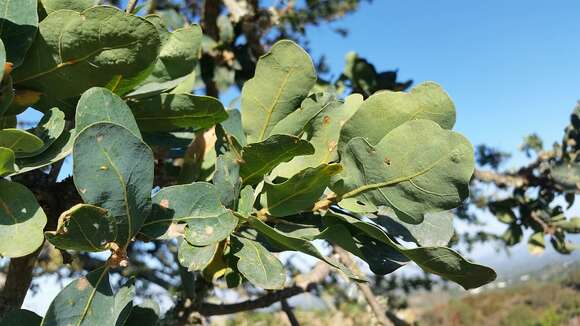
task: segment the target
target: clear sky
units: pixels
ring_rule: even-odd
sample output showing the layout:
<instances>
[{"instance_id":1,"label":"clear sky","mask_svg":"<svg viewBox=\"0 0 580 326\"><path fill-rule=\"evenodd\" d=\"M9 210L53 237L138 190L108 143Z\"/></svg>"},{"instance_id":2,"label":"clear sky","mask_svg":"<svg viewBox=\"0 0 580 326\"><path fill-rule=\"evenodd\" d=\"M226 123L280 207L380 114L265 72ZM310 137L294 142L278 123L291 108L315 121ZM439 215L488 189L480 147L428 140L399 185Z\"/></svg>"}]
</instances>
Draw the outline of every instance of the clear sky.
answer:
<instances>
[{"instance_id":1,"label":"clear sky","mask_svg":"<svg viewBox=\"0 0 580 326\"><path fill-rule=\"evenodd\" d=\"M455 0L404 0L375 0L370 4L364 4L359 11L332 25L309 29L310 47L314 57L325 54L333 72L339 73L342 69L346 52L354 50L374 64L378 70L398 69L402 79L412 78L416 82L432 80L441 84L453 98L458 112L457 130L464 132L474 144L486 143L508 151L515 151L526 134L537 132L548 144L561 139L563 129L569 120L569 114L580 97L580 1L498 0L475 1ZM343 38L332 31L333 27L349 28L349 37Z\"/></svg>"}]
</instances>

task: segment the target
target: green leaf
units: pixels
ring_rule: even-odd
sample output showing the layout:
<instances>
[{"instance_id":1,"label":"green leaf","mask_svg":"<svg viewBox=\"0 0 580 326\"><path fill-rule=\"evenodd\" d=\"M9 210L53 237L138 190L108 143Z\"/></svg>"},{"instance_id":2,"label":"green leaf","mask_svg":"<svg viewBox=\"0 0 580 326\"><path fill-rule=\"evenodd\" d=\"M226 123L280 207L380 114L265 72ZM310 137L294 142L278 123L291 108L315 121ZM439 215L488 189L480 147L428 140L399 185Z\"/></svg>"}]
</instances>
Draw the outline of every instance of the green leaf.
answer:
<instances>
[{"instance_id":1,"label":"green leaf","mask_svg":"<svg viewBox=\"0 0 580 326\"><path fill-rule=\"evenodd\" d=\"M115 220L108 214L107 210L91 205L79 204L59 216L57 230L45 232L46 239L56 247L61 249L91 252L100 252L108 249L107 244L116 239L116 227Z\"/></svg>"},{"instance_id":2,"label":"green leaf","mask_svg":"<svg viewBox=\"0 0 580 326\"><path fill-rule=\"evenodd\" d=\"M287 162L296 156L305 155L309 155L314 153L314 148L308 141L302 140L296 137L287 135L273 135L264 141L257 143L252 143L242 148L242 161L240 169L240 174L243 180L244 184L256 184L262 180L263 176L269 173L278 165L283 162Z\"/></svg>"},{"instance_id":3,"label":"green leaf","mask_svg":"<svg viewBox=\"0 0 580 326\"><path fill-rule=\"evenodd\" d=\"M362 138L353 138L345 148L341 161L345 172L337 177L338 181L333 185L332 189L344 198L357 197L360 201L370 203L376 206L389 206L394 210L398 218L407 223L416 224L423 222L424 214L453 209L459 206L469 193L468 185L474 170L474 151L469 141L460 134L443 129L434 122L427 120L414 120L401 125L386 136L374 147Z\"/></svg>"},{"instance_id":4,"label":"green leaf","mask_svg":"<svg viewBox=\"0 0 580 326\"><path fill-rule=\"evenodd\" d=\"M153 239L163 235L172 223L186 223L185 238L190 244L197 246L205 246L222 240L231 234L237 225L238 219L221 204L218 191L212 184L201 182L191 184L166 187L159 191L153 198L153 211L141 231L146 236Z\"/></svg>"},{"instance_id":5,"label":"green leaf","mask_svg":"<svg viewBox=\"0 0 580 326\"><path fill-rule=\"evenodd\" d=\"M74 182L82 198L85 203L101 207L107 210L117 223L117 234L116 241L119 246L127 245L143 224L150 211L153 182L154 163L151 149L130 131L119 125L108 123L96 123L84 129L78 136L74 143L73 156L74 160L73 171Z\"/></svg>"},{"instance_id":6,"label":"green leaf","mask_svg":"<svg viewBox=\"0 0 580 326\"><path fill-rule=\"evenodd\" d=\"M396 250L376 240L366 236L356 229L352 231L357 236L353 236L348 228L339 221L334 220L332 216L326 215L324 220L328 227L315 238L319 239L323 239L341 247L365 261L369 266L370 270L377 275L387 275L404 266L409 262L409 259Z\"/></svg>"},{"instance_id":7,"label":"green leaf","mask_svg":"<svg viewBox=\"0 0 580 326\"><path fill-rule=\"evenodd\" d=\"M97 6L88 9L81 13L70 10L55 11L39 24L39 34L32 46L22 66L13 71L14 84L21 88L32 89L43 93L41 100L36 106L42 107L48 103L54 103L77 96L93 86L104 86L111 83L118 84L123 80L137 78L156 60L159 52L160 40L155 26L143 18L126 14L117 8L104 6ZM62 110L66 109L59 105Z\"/></svg>"},{"instance_id":8,"label":"green leaf","mask_svg":"<svg viewBox=\"0 0 580 326\"><path fill-rule=\"evenodd\" d=\"M300 107L290 113L275 125L275 126L271 132L273 134L286 134L300 136L305 132L305 130L312 120L324 110L330 106L336 105L340 105L340 102L336 100L334 96L328 93L316 93L304 99L301 104Z\"/></svg>"},{"instance_id":9,"label":"green leaf","mask_svg":"<svg viewBox=\"0 0 580 326\"><path fill-rule=\"evenodd\" d=\"M514 246L518 244L521 240L523 236L523 231L521 226L517 224L513 223L515 224L511 224L501 236L501 239L505 242L506 246Z\"/></svg>"},{"instance_id":10,"label":"green leaf","mask_svg":"<svg viewBox=\"0 0 580 326\"><path fill-rule=\"evenodd\" d=\"M238 213L246 217L250 215L253 211L254 203L255 199L254 194L254 189L250 186L246 186L241 190L240 194L239 203L237 209Z\"/></svg>"},{"instance_id":11,"label":"green leaf","mask_svg":"<svg viewBox=\"0 0 580 326\"><path fill-rule=\"evenodd\" d=\"M160 95L129 102L131 108L141 130L145 132L174 131L186 128L197 130L211 127L218 123L227 119L227 114L222 104L216 98L205 96L196 96L189 94L162 94Z\"/></svg>"},{"instance_id":12,"label":"green leaf","mask_svg":"<svg viewBox=\"0 0 580 326\"><path fill-rule=\"evenodd\" d=\"M0 38L0 76L2 76L1 79L4 79L5 70L6 66L5 67L6 61L6 50L3 42ZM0 116L3 115L5 109L4 106L1 106L0 109Z\"/></svg>"},{"instance_id":13,"label":"green leaf","mask_svg":"<svg viewBox=\"0 0 580 326\"><path fill-rule=\"evenodd\" d=\"M96 325L113 326L118 324L122 325L127 317L128 311L134 296L134 285L130 282L126 284L115 295L112 290L109 279L109 267L101 267L74 281L65 287L56 297L52 302L41 325L46 326L75 325L82 326Z\"/></svg>"},{"instance_id":14,"label":"green leaf","mask_svg":"<svg viewBox=\"0 0 580 326\"><path fill-rule=\"evenodd\" d=\"M140 305L134 306L124 326L156 326L159 319L160 313L160 309L159 305L154 301L150 299L145 299Z\"/></svg>"},{"instance_id":15,"label":"green leaf","mask_svg":"<svg viewBox=\"0 0 580 326\"><path fill-rule=\"evenodd\" d=\"M43 318L39 316L35 313L31 311L23 309L17 309L19 310L14 310L7 313L0 323L0 326L40 326Z\"/></svg>"},{"instance_id":16,"label":"green leaf","mask_svg":"<svg viewBox=\"0 0 580 326\"><path fill-rule=\"evenodd\" d=\"M297 108L316 82L316 73L311 59L305 51L292 41L283 40L276 43L269 52L258 60L254 77L245 83L242 90L242 101L241 106L243 126L250 143L263 141L269 137L275 125Z\"/></svg>"},{"instance_id":17,"label":"green leaf","mask_svg":"<svg viewBox=\"0 0 580 326\"><path fill-rule=\"evenodd\" d=\"M302 171L291 178L281 183L275 184L267 180L264 184L264 188L266 207L271 215L281 217L295 214L312 210L316 201L320 198L327 187L330 184L331 176L335 175L342 170L341 164L323 164L315 168L308 168Z\"/></svg>"},{"instance_id":18,"label":"green leaf","mask_svg":"<svg viewBox=\"0 0 580 326\"><path fill-rule=\"evenodd\" d=\"M98 4L99 0L40 0L40 3L45 10L48 15L58 10L72 10L76 11L81 12L85 10Z\"/></svg>"},{"instance_id":19,"label":"green leaf","mask_svg":"<svg viewBox=\"0 0 580 326\"><path fill-rule=\"evenodd\" d=\"M453 214L448 211L433 213L427 213L423 222L419 224L414 224L406 223L398 218L391 209L379 211L379 214L374 221L385 228L388 234L400 237L404 240L410 242L414 242L420 246L447 246L454 234L453 221Z\"/></svg>"},{"instance_id":20,"label":"green leaf","mask_svg":"<svg viewBox=\"0 0 580 326\"><path fill-rule=\"evenodd\" d=\"M296 157L288 163L282 163L274 170L273 175L289 178L305 168L311 167L315 167L321 164L337 161L337 146L342 126L356 111L363 102L363 97L359 94L354 94L347 97L344 103L337 100L332 95L326 94L318 95L318 96L306 98L301 106L305 110L318 113L310 120L310 114L304 113L307 124L302 127L300 132L306 132L306 139L315 147L315 152L313 155ZM276 129L282 125L301 109L298 109L277 125Z\"/></svg>"},{"instance_id":21,"label":"green leaf","mask_svg":"<svg viewBox=\"0 0 580 326\"><path fill-rule=\"evenodd\" d=\"M177 91L179 86L187 82L191 75L187 75L176 79L164 82L152 82L145 85L141 86L125 95L124 97L137 100L154 96L156 96L169 90L173 93L187 93L190 91Z\"/></svg>"},{"instance_id":22,"label":"green leaf","mask_svg":"<svg viewBox=\"0 0 580 326\"><path fill-rule=\"evenodd\" d=\"M202 270L209 265L218 250L219 242L212 243L206 246L198 247L200 246L194 246L190 244L186 241L182 241L179 248L178 255L178 260L181 265L187 268L189 272Z\"/></svg>"},{"instance_id":23,"label":"green leaf","mask_svg":"<svg viewBox=\"0 0 580 326\"><path fill-rule=\"evenodd\" d=\"M14 153L11 149L0 147L0 177L8 175L14 172L15 170L15 157Z\"/></svg>"},{"instance_id":24,"label":"green leaf","mask_svg":"<svg viewBox=\"0 0 580 326\"><path fill-rule=\"evenodd\" d=\"M408 264L410 260L407 257L397 250L380 241L357 233L356 237L358 244L363 256L359 257L362 259L368 264L371 271L378 275L387 275Z\"/></svg>"},{"instance_id":25,"label":"green leaf","mask_svg":"<svg viewBox=\"0 0 580 326\"><path fill-rule=\"evenodd\" d=\"M155 66L151 74L142 84L145 85L152 83L158 83L170 81L190 74L194 69L200 55L202 33L201 28L197 25L189 25L189 26L174 30L162 42L161 49Z\"/></svg>"},{"instance_id":26,"label":"green leaf","mask_svg":"<svg viewBox=\"0 0 580 326\"><path fill-rule=\"evenodd\" d=\"M177 29L183 27L186 23L185 19L180 13L175 10L171 9L168 9L164 10L160 10L156 11L156 15L157 15L162 19L164 23L168 28L172 30Z\"/></svg>"},{"instance_id":27,"label":"green leaf","mask_svg":"<svg viewBox=\"0 0 580 326\"><path fill-rule=\"evenodd\" d=\"M18 159L16 160L17 168L15 172L10 175L15 175L25 173L37 169L42 168L57 162L67 157L71 153L75 137L75 130L69 131L71 132L66 131L47 149L40 154L34 157Z\"/></svg>"},{"instance_id":28,"label":"green leaf","mask_svg":"<svg viewBox=\"0 0 580 326\"><path fill-rule=\"evenodd\" d=\"M300 238L288 236L288 235L271 227L259 220L254 218L250 218L249 221L250 226L269 239L273 244L282 249L301 252L319 259L338 269L350 278L356 281L366 281L360 277L356 275L351 271L340 263L332 259L322 255L311 242Z\"/></svg>"},{"instance_id":29,"label":"green leaf","mask_svg":"<svg viewBox=\"0 0 580 326\"><path fill-rule=\"evenodd\" d=\"M228 208L234 209L236 208L241 188L241 179L239 175L239 165L233 154L227 153L217 157L217 160L215 166L215 171L212 180L220 196L220 200L223 205Z\"/></svg>"},{"instance_id":30,"label":"green leaf","mask_svg":"<svg viewBox=\"0 0 580 326\"><path fill-rule=\"evenodd\" d=\"M363 232L368 236L389 246L397 250L414 262L427 272L439 275L457 283L466 289L476 288L495 280L496 274L491 268L469 262L456 252L451 249L443 247L420 247L408 249L394 242L380 227L367 223L346 215L333 212L331 216L344 222L358 229Z\"/></svg>"},{"instance_id":31,"label":"green leaf","mask_svg":"<svg viewBox=\"0 0 580 326\"><path fill-rule=\"evenodd\" d=\"M574 217L567 220L560 221L556 222L553 223L553 225L565 231L565 232L572 233L577 234L575 233L580 233L580 217Z\"/></svg>"},{"instance_id":32,"label":"green leaf","mask_svg":"<svg viewBox=\"0 0 580 326\"><path fill-rule=\"evenodd\" d=\"M245 146L247 143L245 134L242 126L241 119L241 115L240 111L236 110L227 110L228 117L225 121L221 122L221 125L227 134L233 136L237 141L240 145Z\"/></svg>"},{"instance_id":33,"label":"green leaf","mask_svg":"<svg viewBox=\"0 0 580 326\"><path fill-rule=\"evenodd\" d=\"M327 228L318 234L315 238L320 239L327 240L333 244L337 245L355 255L359 257L364 259L364 256L362 252L355 242L352 235L349 231L347 227L339 223L329 223Z\"/></svg>"},{"instance_id":34,"label":"green leaf","mask_svg":"<svg viewBox=\"0 0 580 326\"><path fill-rule=\"evenodd\" d=\"M358 137L362 137L373 145L378 143L386 135L399 126L408 121L419 119L431 120L437 123L444 129L452 129L455 123L455 106L445 91L438 84L431 82L426 82L417 86L408 93L387 91L378 92L368 98L342 128L340 136L339 147L341 152L351 139Z\"/></svg>"},{"instance_id":35,"label":"green leaf","mask_svg":"<svg viewBox=\"0 0 580 326\"><path fill-rule=\"evenodd\" d=\"M10 240L0 242L0 255L6 257L20 257L31 253L41 246L44 240L43 229L47 222L47 217L35 198L33 193L24 186L20 184L2 179L0 179L0 238Z\"/></svg>"},{"instance_id":36,"label":"green leaf","mask_svg":"<svg viewBox=\"0 0 580 326\"><path fill-rule=\"evenodd\" d=\"M6 48L7 56L7 61L13 63L14 67L18 67L21 64L24 57L34 40L37 32L38 23L37 4L37 0L0 0L0 8L3 8L0 12L0 36Z\"/></svg>"},{"instance_id":37,"label":"green leaf","mask_svg":"<svg viewBox=\"0 0 580 326\"><path fill-rule=\"evenodd\" d=\"M286 273L282 264L277 258L261 245L257 242L239 237L233 237L232 247L234 251L234 255L239 258L237 265L239 272L249 280L253 284L259 287L270 290L283 288L286 280Z\"/></svg>"},{"instance_id":38,"label":"green leaf","mask_svg":"<svg viewBox=\"0 0 580 326\"><path fill-rule=\"evenodd\" d=\"M11 128L16 128L16 116L20 112L10 112L11 107L15 94L13 87L12 78L13 77L9 76L1 81L0 88L0 129ZM6 126L7 122L11 122L11 126Z\"/></svg>"},{"instance_id":39,"label":"green leaf","mask_svg":"<svg viewBox=\"0 0 580 326\"><path fill-rule=\"evenodd\" d=\"M551 168L551 176L558 185L565 191L580 193L580 187L577 186L580 182L580 164L576 162L565 161L557 164L554 164Z\"/></svg>"},{"instance_id":40,"label":"green leaf","mask_svg":"<svg viewBox=\"0 0 580 326\"><path fill-rule=\"evenodd\" d=\"M139 129L130 109L124 101L118 96L106 88L94 87L84 92L78 102L76 110L75 121L75 126L77 130L81 131L91 124L99 122L108 122L120 125L132 132L136 137L142 138Z\"/></svg>"},{"instance_id":41,"label":"green leaf","mask_svg":"<svg viewBox=\"0 0 580 326\"><path fill-rule=\"evenodd\" d=\"M52 108L51 110L47 111L39 123L37 127L32 130L28 130L31 132L43 141L43 146L35 152L29 153L24 153L19 155L19 158L38 156L49 148L64 132L66 122L64 113L57 108Z\"/></svg>"},{"instance_id":42,"label":"green leaf","mask_svg":"<svg viewBox=\"0 0 580 326\"><path fill-rule=\"evenodd\" d=\"M26 131L19 129L4 129L0 131L0 147L11 149L14 153L17 158L21 157L25 157L29 154L34 153L42 149L44 145L43 141L35 135Z\"/></svg>"},{"instance_id":43,"label":"green leaf","mask_svg":"<svg viewBox=\"0 0 580 326\"><path fill-rule=\"evenodd\" d=\"M533 234L529 237L527 247L529 252L533 255L541 255L545 250L545 244L544 233L541 231Z\"/></svg>"},{"instance_id":44,"label":"green leaf","mask_svg":"<svg viewBox=\"0 0 580 326\"><path fill-rule=\"evenodd\" d=\"M16 116L12 115L10 116L0 117L0 129L15 128L17 127L17 121ZM1 89L0 92L2 91Z\"/></svg>"}]
</instances>

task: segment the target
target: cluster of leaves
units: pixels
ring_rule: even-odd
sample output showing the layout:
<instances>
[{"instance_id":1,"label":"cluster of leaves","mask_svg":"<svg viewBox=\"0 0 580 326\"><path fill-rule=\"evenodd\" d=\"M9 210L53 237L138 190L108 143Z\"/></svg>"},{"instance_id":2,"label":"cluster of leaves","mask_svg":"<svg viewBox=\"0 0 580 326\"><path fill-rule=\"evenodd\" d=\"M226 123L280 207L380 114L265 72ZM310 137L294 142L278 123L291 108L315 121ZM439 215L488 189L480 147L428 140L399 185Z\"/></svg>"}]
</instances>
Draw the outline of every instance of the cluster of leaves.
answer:
<instances>
[{"instance_id":1,"label":"cluster of leaves","mask_svg":"<svg viewBox=\"0 0 580 326\"><path fill-rule=\"evenodd\" d=\"M488 209L499 221L508 225L507 229L498 239L508 246L513 246L524 240L524 230L528 229L533 231L527 240L529 251L533 254L541 254L545 249L547 236L555 250L562 254L569 254L577 247L565 238L567 234L576 234L580 232L580 217L567 218L564 213L574 204L576 195L580 190L578 150L578 139L580 124L580 108L576 107L571 116L571 122L566 128L562 142L554 144L551 150L545 150L541 139L535 134L525 137L521 150L532 159L530 163L514 171L499 171L501 163L509 156L496 150L481 146L478 152L478 160L481 166L489 166L491 170L479 170L475 175L478 184L489 183L496 185L504 195L488 197L482 190L473 192L472 202L479 207ZM488 235L484 240L490 239Z\"/></svg>"},{"instance_id":2,"label":"cluster of leaves","mask_svg":"<svg viewBox=\"0 0 580 326\"><path fill-rule=\"evenodd\" d=\"M1 37L4 44L0 143L1 153L0 208L1 231L9 241L0 241L0 253L6 257L21 257L35 252L45 239L61 250L80 252L112 252L107 262L65 287L52 302L42 325L95 324L128 324L139 318L143 309L133 306L135 283L131 278L114 294L110 281L110 269L128 266L128 251L136 239L147 241L179 241L178 262L190 271L199 271L208 282L222 282L234 288L246 281L265 289L281 289L287 282L287 272L274 253L295 250L323 261L358 283L365 278L320 252L311 242L317 239L341 247L365 261L375 274L386 275L412 261L425 270L453 281L469 290L496 279L492 269L468 261L446 246L452 235L452 221L447 211L459 206L469 193L469 184L475 165L472 145L461 135L451 130L455 122L455 107L447 95L436 83L423 83L408 93L386 91L363 95L354 93L342 101L333 92L313 92L318 77L309 54L292 41L279 41L258 61L254 77L243 85L240 111L227 109L214 97L191 95L203 37L197 24L169 31L158 15L139 17L109 6L94 6L93 1L70 2L55 0L0 1L3 9ZM82 202L61 213L56 229L46 228L47 217L31 190L9 178L36 170L56 167L71 153L73 158L73 181ZM16 116L29 106L44 113L44 119L32 130L17 129ZM170 174L177 157L183 160L174 185L167 184L156 168L165 167L163 174ZM20 309L8 318L30 318L40 324L40 318ZM403 246L397 238L416 243L413 248Z\"/></svg>"}]
</instances>

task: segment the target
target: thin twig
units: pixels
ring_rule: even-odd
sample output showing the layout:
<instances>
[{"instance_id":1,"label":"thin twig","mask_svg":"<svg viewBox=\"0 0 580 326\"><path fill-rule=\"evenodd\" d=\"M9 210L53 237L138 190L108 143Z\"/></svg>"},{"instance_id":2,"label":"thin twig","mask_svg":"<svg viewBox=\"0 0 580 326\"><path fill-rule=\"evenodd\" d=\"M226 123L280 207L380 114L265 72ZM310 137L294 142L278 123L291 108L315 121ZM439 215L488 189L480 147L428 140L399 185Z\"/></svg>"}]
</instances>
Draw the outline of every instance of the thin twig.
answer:
<instances>
[{"instance_id":1,"label":"thin twig","mask_svg":"<svg viewBox=\"0 0 580 326\"><path fill-rule=\"evenodd\" d=\"M289 304L287 300L288 299L283 299L279 302L281 302L282 311L284 311L290 322L291 326L300 326L300 324L294 313L292 308Z\"/></svg>"},{"instance_id":2,"label":"thin twig","mask_svg":"<svg viewBox=\"0 0 580 326\"><path fill-rule=\"evenodd\" d=\"M138 2L138 0L129 0L126 10L126 13L130 14L133 13Z\"/></svg>"},{"instance_id":3,"label":"thin twig","mask_svg":"<svg viewBox=\"0 0 580 326\"><path fill-rule=\"evenodd\" d=\"M199 309L199 313L204 316L225 315L267 307L277 302L309 291L315 288L317 284L324 280L331 271L330 267L324 262L320 262L314 267L310 273L297 277L293 286L280 290L270 292L258 298L244 301L232 304L222 304L202 303Z\"/></svg>"},{"instance_id":4,"label":"thin twig","mask_svg":"<svg viewBox=\"0 0 580 326\"><path fill-rule=\"evenodd\" d=\"M367 283L356 282L357 287L362 293L365 299L370 306L375 316L380 324L384 326L389 326L393 325L386 316L386 310L379 302L373 293L370 287ZM343 249L335 245L335 251L338 255L343 264L344 264L356 274L360 274L360 269L352 259L349 253Z\"/></svg>"}]
</instances>

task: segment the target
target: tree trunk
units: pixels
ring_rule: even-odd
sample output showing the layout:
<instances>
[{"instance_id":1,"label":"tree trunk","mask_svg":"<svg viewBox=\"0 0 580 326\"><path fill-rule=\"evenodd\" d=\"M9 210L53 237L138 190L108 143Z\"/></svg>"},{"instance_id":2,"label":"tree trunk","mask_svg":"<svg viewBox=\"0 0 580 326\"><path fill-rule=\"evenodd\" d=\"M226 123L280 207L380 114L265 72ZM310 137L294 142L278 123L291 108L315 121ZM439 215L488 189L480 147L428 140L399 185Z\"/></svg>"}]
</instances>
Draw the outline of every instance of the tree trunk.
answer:
<instances>
[{"instance_id":1,"label":"tree trunk","mask_svg":"<svg viewBox=\"0 0 580 326\"><path fill-rule=\"evenodd\" d=\"M20 308L24 300L30 286L32 279L32 275L38 256L41 251L43 246L41 246L34 252L26 256L11 259L9 265L4 287L0 294L0 319L3 319L7 313Z\"/></svg>"}]
</instances>

